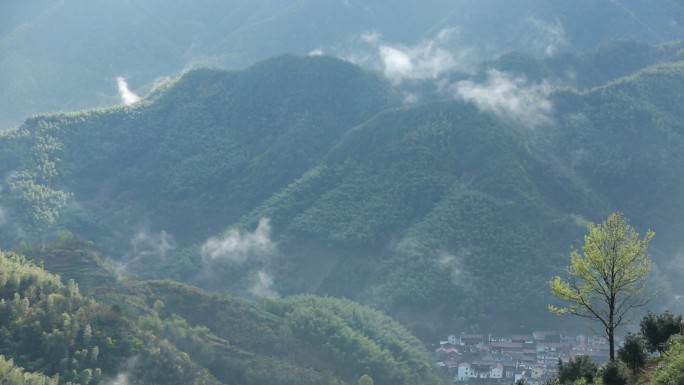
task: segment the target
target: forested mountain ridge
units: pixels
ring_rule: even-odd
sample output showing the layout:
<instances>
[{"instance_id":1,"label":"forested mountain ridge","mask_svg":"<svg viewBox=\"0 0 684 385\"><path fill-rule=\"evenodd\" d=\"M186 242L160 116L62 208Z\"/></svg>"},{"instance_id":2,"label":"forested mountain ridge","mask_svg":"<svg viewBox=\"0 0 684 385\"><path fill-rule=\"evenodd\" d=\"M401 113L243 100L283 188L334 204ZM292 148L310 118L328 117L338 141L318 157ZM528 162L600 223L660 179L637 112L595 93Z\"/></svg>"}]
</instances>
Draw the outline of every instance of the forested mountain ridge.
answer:
<instances>
[{"instance_id":1,"label":"forested mountain ridge","mask_svg":"<svg viewBox=\"0 0 684 385\"><path fill-rule=\"evenodd\" d=\"M654 241L656 265L667 271L656 278L674 292L680 271L673 257L679 249L677 222L684 209L677 197L682 193L682 111L676 104L684 79L677 42L663 47L635 47L657 55L622 68L636 68L625 78L612 67L599 74L593 64L601 52L575 59L577 79L610 80L587 88L551 87L543 82L547 76L520 75L565 73L560 63L509 55L486 65L475 75L456 74L449 98L405 106L390 83L349 63L326 57L278 57L237 72L193 70L129 107L32 117L22 126L2 134L0 150L5 184L2 200L6 243L25 234L47 237L56 229L67 228L93 240L106 254L123 262L133 273L151 278L171 278L216 290L257 297L310 293L343 296L380 308L425 337L452 327L543 327L548 322L546 281L565 267L569 248L581 238L586 220L597 221L610 212L623 210L639 229L653 228L658 235ZM618 62L632 44L608 45L605 55ZM496 98L500 87L508 87L507 98Z\"/></svg>"},{"instance_id":2,"label":"forested mountain ridge","mask_svg":"<svg viewBox=\"0 0 684 385\"><path fill-rule=\"evenodd\" d=\"M17 125L27 116L48 111L81 109L110 105L117 102L117 76L127 77L134 91L143 93L152 88L158 80L198 66L219 66L233 69L242 68L275 55L286 53L305 54L319 50L340 57L372 60L360 63L372 68L383 65L375 46L364 39L369 35L378 34L389 47L422 47L423 43L438 40L445 33L451 37L443 48L465 54L467 65L488 60L510 50L532 50L535 55L566 51L583 52L611 39L633 39L657 45L684 37L684 5L676 1L632 0L578 0L572 3L525 0L502 2L498 0L439 0L405 1L400 8L392 1L287 0L254 2L243 0L203 0L199 3L148 0L95 3L86 0L34 1L6 0L0 6L0 83L4 85L0 93L0 130Z\"/></svg>"},{"instance_id":3,"label":"forested mountain ridge","mask_svg":"<svg viewBox=\"0 0 684 385\"><path fill-rule=\"evenodd\" d=\"M329 58L299 58L284 56L254 66L242 73L214 70L196 70L165 86L137 105L107 110L94 110L79 114L56 114L46 118L30 119L18 130L9 133L4 137L31 138L21 150L13 144L4 150L24 152L15 156L21 158L36 182L16 187L23 191L20 200L33 199L34 203L44 198L25 191L67 185L83 209L100 212L95 217L109 217L106 221L86 222L83 227L109 226L121 220L129 226L129 237L146 225L154 228L161 227L172 233L198 242L228 226L254 206L316 165L346 130L396 102L396 97L384 81L340 60ZM35 205L29 221L37 229L55 218L40 211L41 205ZM3 173L15 172L16 161L8 158L3 164ZM16 180L32 178L19 172L14 174L14 187L22 184Z\"/></svg>"},{"instance_id":4,"label":"forested mountain ridge","mask_svg":"<svg viewBox=\"0 0 684 385\"><path fill-rule=\"evenodd\" d=\"M59 278L15 253L0 253L0 332L3 342L0 348L0 377L5 383L22 385L26 383L97 385L114 383L163 384L356 384L362 374L370 375L378 384L403 383L442 383L435 366L419 341L395 321L370 308L348 301L310 297L292 297L285 300L276 299L259 304L235 298L210 293L169 281L102 280L88 289L89 295L82 294L74 278L64 284ZM76 266L98 256L81 241L65 234L60 241L37 248L23 248L31 257L52 265L56 271L69 270L66 263ZM78 279L90 277L92 271L77 274ZM55 259L64 259L62 266L54 266ZM100 273L112 273L106 266Z\"/></svg>"}]
</instances>

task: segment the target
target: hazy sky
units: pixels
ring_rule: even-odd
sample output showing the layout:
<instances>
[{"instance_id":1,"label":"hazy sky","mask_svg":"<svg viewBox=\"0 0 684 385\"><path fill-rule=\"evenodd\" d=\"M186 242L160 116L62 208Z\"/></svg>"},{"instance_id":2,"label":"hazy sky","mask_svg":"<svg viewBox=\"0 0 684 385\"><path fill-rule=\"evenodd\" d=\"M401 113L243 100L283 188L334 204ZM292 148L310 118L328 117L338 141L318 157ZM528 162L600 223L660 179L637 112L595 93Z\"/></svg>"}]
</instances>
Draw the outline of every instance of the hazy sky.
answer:
<instances>
[{"instance_id":1,"label":"hazy sky","mask_svg":"<svg viewBox=\"0 0 684 385\"><path fill-rule=\"evenodd\" d=\"M381 72L396 84L416 78L439 78L450 70L467 71L483 60L490 60L507 51L520 50L540 56L549 56L565 51L583 51L611 38L633 38L658 44L683 36L684 8L676 2L660 0L579 0L571 2L549 2L545 0L449 0L407 1L398 6L395 1L322 0L294 1L201 0L196 2L150 0L93 2L88 0L34 1L7 0L0 5L0 106L0 128L18 124L29 115L41 112L130 103L147 93L159 79L175 76L184 70L198 66L241 68L274 55L283 53L308 54L312 52L340 57Z\"/></svg>"}]
</instances>

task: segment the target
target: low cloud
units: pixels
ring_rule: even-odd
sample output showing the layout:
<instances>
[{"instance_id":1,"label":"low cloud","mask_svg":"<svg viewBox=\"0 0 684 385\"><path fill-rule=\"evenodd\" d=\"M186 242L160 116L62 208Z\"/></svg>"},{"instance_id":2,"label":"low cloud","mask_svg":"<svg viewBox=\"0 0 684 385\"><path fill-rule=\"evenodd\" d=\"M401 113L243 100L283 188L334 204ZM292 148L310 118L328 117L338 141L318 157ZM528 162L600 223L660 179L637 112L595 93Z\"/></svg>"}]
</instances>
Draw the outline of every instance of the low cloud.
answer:
<instances>
[{"instance_id":1,"label":"low cloud","mask_svg":"<svg viewBox=\"0 0 684 385\"><path fill-rule=\"evenodd\" d=\"M130 105L139 101L140 97L131 91L130 90L126 81L124 77L117 77L117 81L118 89L122 102L126 105Z\"/></svg>"},{"instance_id":2,"label":"low cloud","mask_svg":"<svg viewBox=\"0 0 684 385\"><path fill-rule=\"evenodd\" d=\"M249 288L249 292L254 296L258 298L276 298L280 295L273 289L273 277L268 273L264 271L258 271L256 277L254 284Z\"/></svg>"},{"instance_id":3,"label":"low cloud","mask_svg":"<svg viewBox=\"0 0 684 385\"><path fill-rule=\"evenodd\" d=\"M119 372L116 376L112 377L106 377L103 382L104 385L127 385L131 384L130 373L132 371L136 371L135 367L138 366L137 369L141 369L138 365L139 359L137 355L127 359L123 366L125 371Z\"/></svg>"},{"instance_id":4,"label":"low cloud","mask_svg":"<svg viewBox=\"0 0 684 385\"><path fill-rule=\"evenodd\" d=\"M271 228L269 219L262 218L254 232L242 233L237 230L231 230L225 235L218 237L213 237L207 240L202 247L201 254L204 261L224 260L238 263L243 262L252 257L260 257L272 255L276 250L276 245L271 239Z\"/></svg>"},{"instance_id":5,"label":"low cloud","mask_svg":"<svg viewBox=\"0 0 684 385\"><path fill-rule=\"evenodd\" d=\"M558 20L553 24L532 16L527 18L527 23L533 28L533 37L531 37L530 46L534 47L535 51L539 51L544 52L545 55L552 56L562 48L568 46L568 42L566 38L564 29L562 23Z\"/></svg>"},{"instance_id":6,"label":"low cloud","mask_svg":"<svg viewBox=\"0 0 684 385\"><path fill-rule=\"evenodd\" d=\"M317 49L310 51L308 54L308 56L320 56L324 55L324 51L321 49Z\"/></svg>"},{"instance_id":7,"label":"low cloud","mask_svg":"<svg viewBox=\"0 0 684 385\"><path fill-rule=\"evenodd\" d=\"M132 260L145 259L152 257L156 259L162 260L166 259L167 255L176 248L176 243L172 235L163 230L158 233L150 233L150 232L141 230L137 232L131 241L131 250L130 255Z\"/></svg>"},{"instance_id":8,"label":"low cloud","mask_svg":"<svg viewBox=\"0 0 684 385\"><path fill-rule=\"evenodd\" d=\"M428 79L436 79L445 74L453 71L472 72L474 60L469 49L454 49L457 30L453 28L441 30L434 38L425 40L413 45L392 44L383 41L380 34L376 32L361 34L361 41L372 48L373 52L362 54L357 53L349 55L346 59L361 65L373 68L379 68L388 79L397 84L407 80Z\"/></svg>"},{"instance_id":9,"label":"low cloud","mask_svg":"<svg viewBox=\"0 0 684 385\"><path fill-rule=\"evenodd\" d=\"M454 254L443 252L439 254L437 261L441 268L445 268L450 270L452 283L456 286L461 287L469 287L471 284L470 274L465 271L465 260L469 258L472 252L465 250L461 250L458 254Z\"/></svg>"},{"instance_id":10,"label":"low cloud","mask_svg":"<svg viewBox=\"0 0 684 385\"><path fill-rule=\"evenodd\" d=\"M129 385L130 383L128 378L129 378L128 374L126 373L121 373L123 374L118 374L113 380L106 382L106 385Z\"/></svg>"},{"instance_id":11,"label":"low cloud","mask_svg":"<svg viewBox=\"0 0 684 385\"><path fill-rule=\"evenodd\" d=\"M515 76L495 70L488 70L487 77L484 83L479 83L469 80L460 81L451 86L456 97L474 104L482 111L491 112L503 117L507 117L527 126L535 126L551 122L552 102L547 98L551 87L547 84L529 84L525 78L520 76Z\"/></svg>"},{"instance_id":12,"label":"low cloud","mask_svg":"<svg viewBox=\"0 0 684 385\"><path fill-rule=\"evenodd\" d=\"M148 264L155 264L166 260L170 253L177 248L176 243L172 235L163 230L158 233L151 232L147 230L139 230L132 238L130 242L130 248L122 260L113 261L109 261L113 271L119 279L128 275L132 271L139 273L147 272L151 271Z\"/></svg>"}]
</instances>

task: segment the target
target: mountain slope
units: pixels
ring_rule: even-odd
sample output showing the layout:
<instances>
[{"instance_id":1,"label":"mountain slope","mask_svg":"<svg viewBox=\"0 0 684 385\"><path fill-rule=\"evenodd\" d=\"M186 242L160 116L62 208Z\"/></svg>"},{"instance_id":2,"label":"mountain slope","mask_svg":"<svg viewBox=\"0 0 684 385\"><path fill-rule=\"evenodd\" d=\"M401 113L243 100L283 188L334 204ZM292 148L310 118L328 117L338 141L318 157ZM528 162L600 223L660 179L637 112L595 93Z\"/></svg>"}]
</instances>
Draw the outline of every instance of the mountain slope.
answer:
<instances>
[{"instance_id":1,"label":"mountain slope","mask_svg":"<svg viewBox=\"0 0 684 385\"><path fill-rule=\"evenodd\" d=\"M78 114L57 114L30 120L19 130L5 135L25 142L27 147L10 146L15 153L9 154L3 173L15 172L13 185L22 191L40 186L67 186L79 206L74 208L86 214L73 229L91 238L106 231L117 232L128 225L128 238L141 229L164 230L187 240L199 241L208 234L226 227L270 195L314 167L347 130L394 103L394 96L388 86L378 78L340 60L329 58L298 58L286 56L261 63L241 72L195 70L159 90L148 99L132 107L89 111ZM35 211L29 220L37 228L57 219L54 213L47 217ZM24 166L36 170L50 169L47 176L43 171L16 172L16 157L24 158ZM20 192L19 201L26 201L26 194ZM43 140L52 142L51 146L42 146ZM17 179L32 179L22 185Z\"/></svg>"},{"instance_id":2,"label":"mountain slope","mask_svg":"<svg viewBox=\"0 0 684 385\"><path fill-rule=\"evenodd\" d=\"M535 151L511 123L480 113L475 107L457 102L445 102L385 113L350 132L331 152L317 172L306 176L252 214L253 218L269 217L275 234L284 233L296 240L280 244L286 261L278 261L280 272L276 279L285 287L294 283L289 276L298 276L304 286L287 289L313 291L362 299L396 314L403 308L450 312L462 308L474 319L505 317L513 312L543 314L544 284L548 271L536 262L552 256L550 263L557 266L563 261L564 249L558 250L555 245L571 243L581 232L574 215L587 215L600 208L600 200L573 180L572 176ZM525 292L530 308L524 307L515 299ZM325 269L312 269L311 265L324 265ZM330 258L326 265L321 258Z\"/></svg>"},{"instance_id":3,"label":"mountain slope","mask_svg":"<svg viewBox=\"0 0 684 385\"><path fill-rule=\"evenodd\" d=\"M54 110L76 110L118 103L117 76L126 76L136 92L145 93L161 78L201 65L241 68L272 56L285 53L306 54L318 49L342 57L363 57L376 48L363 42L362 35L376 32L393 45L408 46L436 38L443 31L457 32L453 41L445 48L453 52L472 52L471 64L514 50L532 51L538 55L566 50L583 51L612 39L633 39L654 44L683 38L683 4L671 1L625 0L584 0L568 4L534 0L519 0L502 4L499 0L461 1L432 0L403 2L401 8L391 1L324 1L300 0L251 2L243 0L220 1L204 0L198 4L180 1L170 2L151 0L94 3L86 0L40 1L25 2L10 0L0 5L0 81L4 86L0 93L0 130L17 125L27 116ZM367 65L383 66L380 60Z\"/></svg>"},{"instance_id":4,"label":"mountain slope","mask_svg":"<svg viewBox=\"0 0 684 385\"><path fill-rule=\"evenodd\" d=\"M409 381L419 383L442 382L422 344L395 321L372 309L344 300L306 296L271 300L264 303L263 309L241 300L217 295L169 282L152 281L130 285L133 291L145 293L149 301L161 300L164 304L163 314L172 313L185 318L191 325L206 325L217 337L217 341L223 340L227 347L216 354L207 365L212 373L225 381L232 380L249 383L302 383L356 383L362 374L370 374L376 383L385 384Z\"/></svg>"},{"instance_id":5,"label":"mountain slope","mask_svg":"<svg viewBox=\"0 0 684 385\"><path fill-rule=\"evenodd\" d=\"M355 384L362 374L370 374L379 385L401 382L441 384L445 381L420 342L397 323L379 312L349 301L311 297L294 297L260 304L210 293L169 281L150 281L102 282L94 291L96 300L79 293L79 283L71 279L66 285L56 276L31 263L17 253L0 253L0 332L2 339L0 370L6 382L24 370L32 377L43 378L62 384L97 385L113 381L146 384L329 384L334 385ZM84 259L80 245L72 241L32 250L33 258L49 261L57 253L64 255L71 253L76 265ZM78 279L86 283L96 277L82 271ZM63 265L52 265L59 273L71 271Z\"/></svg>"},{"instance_id":6,"label":"mountain slope","mask_svg":"<svg viewBox=\"0 0 684 385\"><path fill-rule=\"evenodd\" d=\"M582 90L563 88L553 90L515 76L542 71L546 63L517 61L522 70L513 75L489 70L454 84L479 91L478 97L462 97L399 108L396 95L384 81L348 63L326 57L278 57L239 72L193 70L132 107L38 116L0 137L0 163L6 184L0 205L7 224L2 235L9 243L26 231L40 241L62 226L94 240L100 248L143 277L176 279L210 289L260 298L302 293L342 296L378 307L427 339L452 327L506 329L544 327L553 321L545 308L550 298L546 281L564 270L570 246L579 244L587 221L599 222L610 212L623 210L641 232L650 227L658 234L652 243L657 270L653 280L676 293L682 270L677 258L682 207L682 110L677 104L684 76L677 54L658 54L645 63L658 63L622 78L614 71L608 83ZM521 103L498 104L496 81L512 89L507 98ZM541 102L538 109L513 108ZM535 119L526 121L520 111L531 113Z\"/></svg>"}]
</instances>

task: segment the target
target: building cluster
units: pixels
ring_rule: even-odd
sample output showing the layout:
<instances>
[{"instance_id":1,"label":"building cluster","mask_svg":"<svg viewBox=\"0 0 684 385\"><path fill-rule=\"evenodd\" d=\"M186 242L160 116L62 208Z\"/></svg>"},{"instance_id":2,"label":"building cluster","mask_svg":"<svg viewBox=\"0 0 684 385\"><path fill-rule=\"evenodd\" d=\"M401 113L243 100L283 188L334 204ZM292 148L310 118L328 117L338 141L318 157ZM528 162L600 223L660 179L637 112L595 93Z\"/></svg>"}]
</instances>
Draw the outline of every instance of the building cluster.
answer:
<instances>
[{"instance_id":1,"label":"building cluster","mask_svg":"<svg viewBox=\"0 0 684 385\"><path fill-rule=\"evenodd\" d=\"M569 334L557 331L538 331L528 335L504 335L498 336L481 334L463 333L449 336L446 341L440 341L440 346L435 351L438 364L456 382L465 382L481 384L511 384L521 379L530 385L540 384L556 374L559 360L567 363L573 356L586 355L598 364L608 361L609 355L608 342L605 337Z\"/></svg>"}]
</instances>

